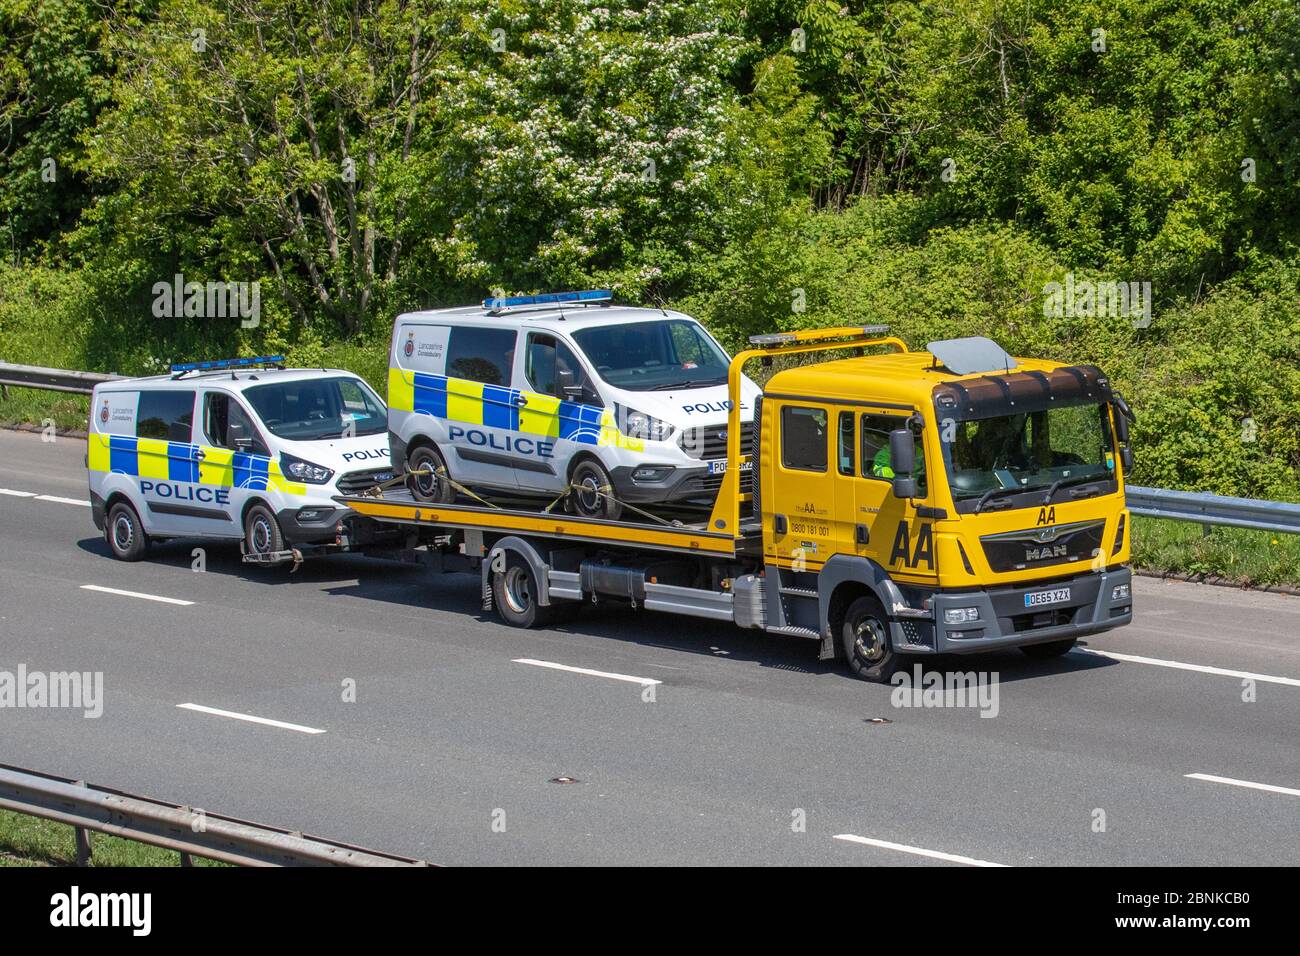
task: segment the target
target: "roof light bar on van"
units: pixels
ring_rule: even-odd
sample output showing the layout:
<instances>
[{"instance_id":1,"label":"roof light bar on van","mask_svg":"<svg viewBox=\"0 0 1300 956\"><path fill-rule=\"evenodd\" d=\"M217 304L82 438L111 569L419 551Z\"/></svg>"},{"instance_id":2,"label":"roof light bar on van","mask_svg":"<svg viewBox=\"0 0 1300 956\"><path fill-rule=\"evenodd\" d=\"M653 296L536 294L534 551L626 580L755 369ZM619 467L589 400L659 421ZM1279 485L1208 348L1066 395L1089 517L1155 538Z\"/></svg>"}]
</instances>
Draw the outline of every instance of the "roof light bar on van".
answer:
<instances>
[{"instance_id":1,"label":"roof light bar on van","mask_svg":"<svg viewBox=\"0 0 1300 956\"><path fill-rule=\"evenodd\" d=\"M577 303L575 304L609 302L612 298L612 292L608 290L581 290L522 296L502 296L485 299L482 304L484 309L494 313L507 309L521 307L554 304Z\"/></svg>"},{"instance_id":2,"label":"roof light bar on van","mask_svg":"<svg viewBox=\"0 0 1300 956\"><path fill-rule=\"evenodd\" d=\"M756 335L749 338L751 344L763 347L772 347L803 343L817 342L843 338L854 339L866 336L887 335L890 330L888 325L874 325L861 327L842 327L804 330Z\"/></svg>"},{"instance_id":3,"label":"roof light bar on van","mask_svg":"<svg viewBox=\"0 0 1300 956\"><path fill-rule=\"evenodd\" d=\"M279 367L283 367L285 360L283 355L268 356L245 358L236 358L199 362L174 364L169 367L173 377L178 377L184 373L196 371L215 371L227 369L267 365Z\"/></svg>"}]
</instances>

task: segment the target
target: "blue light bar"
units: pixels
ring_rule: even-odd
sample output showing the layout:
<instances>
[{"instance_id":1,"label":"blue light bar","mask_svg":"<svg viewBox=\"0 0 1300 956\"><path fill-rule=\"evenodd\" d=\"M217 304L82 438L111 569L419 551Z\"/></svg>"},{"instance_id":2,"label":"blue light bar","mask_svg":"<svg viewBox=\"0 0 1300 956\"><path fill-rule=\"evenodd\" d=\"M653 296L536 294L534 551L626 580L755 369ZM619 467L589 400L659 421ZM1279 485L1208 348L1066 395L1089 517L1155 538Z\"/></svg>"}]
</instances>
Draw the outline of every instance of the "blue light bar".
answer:
<instances>
[{"instance_id":1,"label":"blue light bar","mask_svg":"<svg viewBox=\"0 0 1300 956\"><path fill-rule=\"evenodd\" d=\"M170 369L172 373L177 373L191 371L208 371L251 366L256 365L282 365L286 359L281 355L248 358L237 358L171 365Z\"/></svg>"},{"instance_id":2,"label":"blue light bar","mask_svg":"<svg viewBox=\"0 0 1300 956\"><path fill-rule=\"evenodd\" d=\"M485 298L482 304L484 309L495 311L507 308L532 305L595 302L606 302L612 299L612 292L608 290L581 290L523 296Z\"/></svg>"}]
</instances>

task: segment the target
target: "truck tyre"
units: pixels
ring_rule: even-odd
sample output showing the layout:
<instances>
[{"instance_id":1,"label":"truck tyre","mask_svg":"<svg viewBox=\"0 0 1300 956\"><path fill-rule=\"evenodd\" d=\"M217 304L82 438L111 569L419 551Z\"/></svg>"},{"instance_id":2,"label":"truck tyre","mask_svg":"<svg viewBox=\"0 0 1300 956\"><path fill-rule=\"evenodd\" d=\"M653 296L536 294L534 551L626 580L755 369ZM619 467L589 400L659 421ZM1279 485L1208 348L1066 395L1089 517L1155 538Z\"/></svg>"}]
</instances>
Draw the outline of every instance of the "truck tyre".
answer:
<instances>
[{"instance_id":1,"label":"truck tyre","mask_svg":"<svg viewBox=\"0 0 1300 956\"><path fill-rule=\"evenodd\" d=\"M569 504L574 514L582 517L616 520L622 515L623 507L612 497L613 489L609 473L599 462L592 459L583 459L574 467L570 481L572 488L569 494Z\"/></svg>"},{"instance_id":2,"label":"truck tyre","mask_svg":"<svg viewBox=\"0 0 1300 956\"><path fill-rule=\"evenodd\" d=\"M877 599L871 596L863 596L855 600L846 611L841 631L841 642L846 660L853 673L864 680L881 683L888 682L899 664L899 657L891 646L888 620L883 607Z\"/></svg>"},{"instance_id":3,"label":"truck tyre","mask_svg":"<svg viewBox=\"0 0 1300 956\"><path fill-rule=\"evenodd\" d=\"M1028 657L1036 659L1046 659L1061 656L1070 651L1076 644L1075 638L1074 638L1023 646L1019 649Z\"/></svg>"},{"instance_id":4,"label":"truck tyre","mask_svg":"<svg viewBox=\"0 0 1300 956\"><path fill-rule=\"evenodd\" d=\"M493 595L497 611L504 621L512 626L523 628L543 626L550 623L555 616L553 607L539 605L540 587L529 563L518 554L512 552L507 554L503 570L493 572L492 583Z\"/></svg>"},{"instance_id":5,"label":"truck tyre","mask_svg":"<svg viewBox=\"0 0 1300 956\"><path fill-rule=\"evenodd\" d=\"M265 505L255 504L247 512L244 523L244 544L246 554L267 554L285 550L285 544L282 532L275 516Z\"/></svg>"},{"instance_id":6,"label":"truck tyre","mask_svg":"<svg viewBox=\"0 0 1300 956\"><path fill-rule=\"evenodd\" d=\"M407 467L408 471L407 485L412 494L417 500L433 503L452 503L456 497L456 492L448 479L449 473L445 460L437 448L430 445L419 445L409 454ZM408 473L426 471L430 474L410 474Z\"/></svg>"},{"instance_id":7,"label":"truck tyre","mask_svg":"<svg viewBox=\"0 0 1300 956\"><path fill-rule=\"evenodd\" d=\"M150 543L149 536L144 532L137 513L129 504L118 502L110 508L105 527L106 540L115 558L130 562L137 561L144 557Z\"/></svg>"}]
</instances>

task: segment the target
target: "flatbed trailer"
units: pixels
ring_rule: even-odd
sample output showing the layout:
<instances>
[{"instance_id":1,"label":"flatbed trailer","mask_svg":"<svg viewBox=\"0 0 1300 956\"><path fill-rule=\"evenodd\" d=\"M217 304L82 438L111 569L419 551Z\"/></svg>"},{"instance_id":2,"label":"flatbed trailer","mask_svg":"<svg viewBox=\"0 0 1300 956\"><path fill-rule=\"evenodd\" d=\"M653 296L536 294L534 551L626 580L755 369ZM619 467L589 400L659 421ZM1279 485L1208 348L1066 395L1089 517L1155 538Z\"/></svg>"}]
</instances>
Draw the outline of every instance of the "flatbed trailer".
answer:
<instances>
[{"instance_id":1,"label":"flatbed trailer","mask_svg":"<svg viewBox=\"0 0 1300 956\"><path fill-rule=\"evenodd\" d=\"M728 431L728 465L716 503L706 520L688 523L646 518L609 520L481 504L423 502L404 489L335 499L369 520L405 529L407 548L421 548L433 561L480 572L483 606L516 627L544 626L566 607L608 601L817 640L822 659L843 658L864 679L887 680L908 656L1021 647L1033 656L1052 656L1070 649L1077 637L1127 624L1132 614L1122 473L1130 460L1122 403L1097 369L1038 363L1020 373L978 376L939 369L929 354L912 352L876 327L767 335L732 361L729 384L735 397L747 361L835 349L891 348L895 355L848 359L776 373L757 406L752 448L740 448L740 402L732 401ZM953 417L997 411L1006 395L1018 395L1021 409L1038 407L1027 395L1029 387L1042 391L1038 404L1084 406L1104 426L1107 468L1094 476L1067 474L1046 493L1043 505L982 510L991 493L975 506L948 488L940 423L951 394ZM904 424L888 433L889 478L866 474L867 432L881 416ZM913 473L915 452L932 460L928 478ZM1001 497L1037 501L1033 494L1009 484ZM751 468L753 493L742 491L740 473ZM1070 483L1077 492L1057 503L1057 487ZM791 460L792 448L809 460Z\"/></svg>"}]
</instances>

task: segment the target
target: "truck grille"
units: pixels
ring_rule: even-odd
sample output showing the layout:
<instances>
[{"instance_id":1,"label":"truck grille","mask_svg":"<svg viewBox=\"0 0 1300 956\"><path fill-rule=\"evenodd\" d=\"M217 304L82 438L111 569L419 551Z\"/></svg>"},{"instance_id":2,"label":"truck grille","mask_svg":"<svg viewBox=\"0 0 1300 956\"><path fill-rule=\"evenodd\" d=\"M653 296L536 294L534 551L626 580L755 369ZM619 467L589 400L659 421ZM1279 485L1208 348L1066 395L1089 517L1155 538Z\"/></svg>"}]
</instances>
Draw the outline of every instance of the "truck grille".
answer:
<instances>
[{"instance_id":1,"label":"truck grille","mask_svg":"<svg viewBox=\"0 0 1300 956\"><path fill-rule=\"evenodd\" d=\"M1101 546L1105 520L1097 520L984 536L981 540L990 568L996 572L1002 572L1088 561L1098 554Z\"/></svg>"},{"instance_id":2,"label":"truck grille","mask_svg":"<svg viewBox=\"0 0 1300 956\"><path fill-rule=\"evenodd\" d=\"M689 457L701 460L715 460L727 457L726 425L714 425L697 427L683 430L678 440L678 444ZM753 422L743 422L742 426L741 447L743 453L752 455Z\"/></svg>"},{"instance_id":3,"label":"truck grille","mask_svg":"<svg viewBox=\"0 0 1300 956\"><path fill-rule=\"evenodd\" d=\"M390 469L374 469L344 473L338 480L337 485L340 494L347 496L358 496L375 485L394 478L394 470Z\"/></svg>"}]
</instances>

